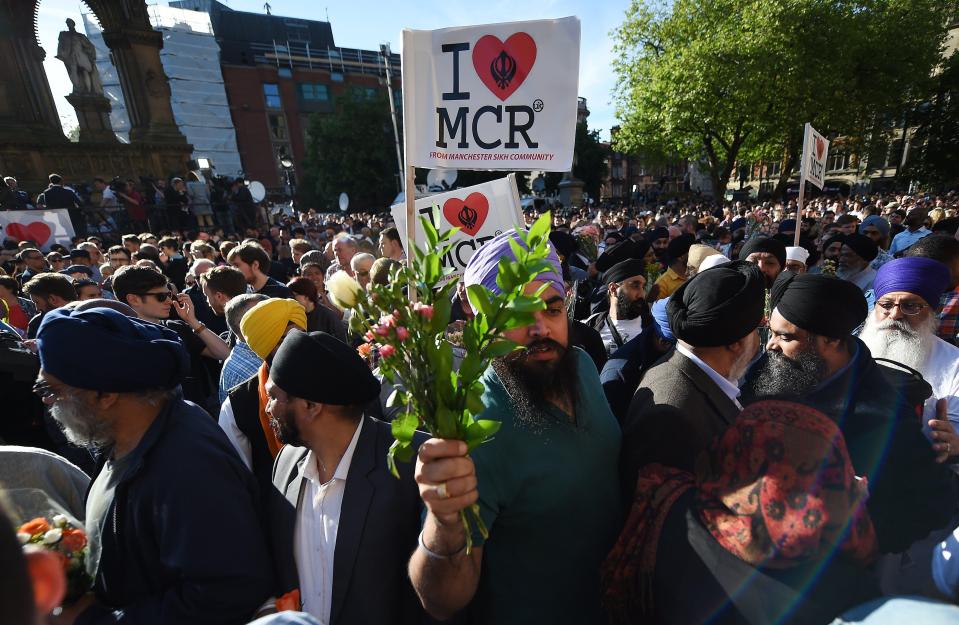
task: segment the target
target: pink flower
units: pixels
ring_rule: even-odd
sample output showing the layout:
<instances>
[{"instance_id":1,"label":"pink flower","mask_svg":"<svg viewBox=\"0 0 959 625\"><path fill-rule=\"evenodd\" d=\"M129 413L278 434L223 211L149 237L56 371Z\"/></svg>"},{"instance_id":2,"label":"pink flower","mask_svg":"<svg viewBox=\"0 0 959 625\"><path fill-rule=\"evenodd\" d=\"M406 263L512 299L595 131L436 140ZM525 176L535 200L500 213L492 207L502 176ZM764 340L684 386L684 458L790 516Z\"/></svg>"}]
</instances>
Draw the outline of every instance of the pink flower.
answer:
<instances>
[{"instance_id":1,"label":"pink flower","mask_svg":"<svg viewBox=\"0 0 959 625\"><path fill-rule=\"evenodd\" d=\"M408 329L402 326L397 326L396 329L397 338L401 341L405 341L408 337Z\"/></svg>"},{"instance_id":2,"label":"pink flower","mask_svg":"<svg viewBox=\"0 0 959 625\"><path fill-rule=\"evenodd\" d=\"M364 336L365 340L368 342L372 342L375 338L375 336L371 331L367 331Z\"/></svg>"},{"instance_id":3,"label":"pink flower","mask_svg":"<svg viewBox=\"0 0 959 625\"><path fill-rule=\"evenodd\" d=\"M423 304L418 302L414 306L414 310L428 320L431 320L433 315L433 306Z\"/></svg>"},{"instance_id":4,"label":"pink flower","mask_svg":"<svg viewBox=\"0 0 959 625\"><path fill-rule=\"evenodd\" d=\"M388 335L389 331L389 326L382 324L377 324L373 329L376 334L384 337Z\"/></svg>"},{"instance_id":5,"label":"pink flower","mask_svg":"<svg viewBox=\"0 0 959 625\"><path fill-rule=\"evenodd\" d=\"M398 321L401 317L401 312L398 310L394 309L393 313L392 314L393 318L397 320Z\"/></svg>"},{"instance_id":6,"label":"pink flower","mask_svg":"<svg viewBox=\"0 0 959 625\"><path fill-rule=\"evenodd\" d=\"M379 352L380 356L384 358L388 358L395 353L395 348L391 345L384 345L379 348Z\"/></svg>"},{"instance_id":7,"label":"pink flower","mask_svg":"<svg viewBox=\"0 0 959 625\"><path fill-rule=\"evenodd\" d=\"M388 328L394 326L396 322L396 320L393 315L387 315L380 318L379 323L382 327Z\"/></svg>"}]
</instances>

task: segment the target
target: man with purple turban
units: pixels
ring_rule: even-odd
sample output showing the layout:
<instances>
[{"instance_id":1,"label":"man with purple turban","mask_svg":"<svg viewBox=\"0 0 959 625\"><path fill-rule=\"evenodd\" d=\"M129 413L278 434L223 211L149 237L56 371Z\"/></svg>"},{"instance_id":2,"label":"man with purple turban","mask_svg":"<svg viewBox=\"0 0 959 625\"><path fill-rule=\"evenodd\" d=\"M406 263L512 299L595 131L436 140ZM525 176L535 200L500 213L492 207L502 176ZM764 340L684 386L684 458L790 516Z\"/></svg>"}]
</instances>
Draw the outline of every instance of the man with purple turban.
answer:
<instances>
[{"instance_id":1,"label":"man with purple turban","mask_svg":"<svg viewBox=\"0 0 959 625\"><path fill-rule=\"evenodd\" d=\"M888 262L878 270L875 280L876 305L868 316L860 337L875 357L896 361L919 371L932 388L932 396L926 400L923 410L924 425L934 428L933 437L939 439L935 448L940 454L959 455L959 446L952 448L949 435L954 433L948 422L937 422L937 401L944 401L949 422L959 425L959 348L936 336L939 320L937 315L941 294L950 287L950 273L948 267L937 260L921 257L905 257Z\"/></svg>"},{"instance_id":2,"label":"man with purple turban","mask_svg":"<svg viewBox=\"0 0 959 625\"><path fill-rule=\"evenodd\" d=\"M505 335L523 348L496 359L482 377L484 412L477 418L497 420L502 424L493 439L468 453L464 442L432 438L420 445L415 475L427 512L418 546L409 563L409 575L426 610L441 621L466 608L472 620L486 623L603 622L598 571L621 526L617 468L621 431L604 397L598 373L586 353L570 345L563 281L555 252L549 258L552 270L540 275L527 289L531 293L546 285L541 297L546 306L531 325L507 331ZM473 255L463 275L467 286L479 284L495 292L499 258L514 258L509 243L519 237L510 230L491 240ZM466 534L459 513L476 502L489 533L487 538L472 528L473 549L466 553Z\"/></svg>"}]
</instances>

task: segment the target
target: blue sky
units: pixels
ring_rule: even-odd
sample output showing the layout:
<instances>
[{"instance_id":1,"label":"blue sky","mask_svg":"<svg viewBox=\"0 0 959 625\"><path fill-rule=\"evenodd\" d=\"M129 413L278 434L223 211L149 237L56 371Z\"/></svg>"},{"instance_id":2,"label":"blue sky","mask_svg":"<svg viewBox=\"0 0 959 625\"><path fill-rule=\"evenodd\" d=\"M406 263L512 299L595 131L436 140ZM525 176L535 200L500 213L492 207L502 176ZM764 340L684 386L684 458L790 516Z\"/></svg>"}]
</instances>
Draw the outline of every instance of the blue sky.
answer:
<instances>
[{"instance_id":1,"label":"blue sky","mask_svg":"<svg viewBox=\"0 0 959 625\"><path fill-rule=\"evenodd\" d=\"M397 52L400 47L400 32L402 28L430 29L473 24L578 16L582 26L579 95L587 98L590 111L589 127L602 130L603 138L608 138L610 127L616 123L610 94L615 82L610 63L612 58L610 33L623 19L630 0L538 0L531 2L512 0L421 0L417 2L385 2L378 0L272 0L272 14L323 20L328 14L337 46L376 50L380 44L388 42ZM65 126L77 124L70 106L63 98L72 88L62 64L54 58L58 33L65 29L64 20L72 16L82 31L80 16L88 8L77 0L41 0L39 14L39 39L47 54L45 65L53 94ZM262 12L265 0L229 0L226 4L237 10Z\"/></svg>"}]
</instances>

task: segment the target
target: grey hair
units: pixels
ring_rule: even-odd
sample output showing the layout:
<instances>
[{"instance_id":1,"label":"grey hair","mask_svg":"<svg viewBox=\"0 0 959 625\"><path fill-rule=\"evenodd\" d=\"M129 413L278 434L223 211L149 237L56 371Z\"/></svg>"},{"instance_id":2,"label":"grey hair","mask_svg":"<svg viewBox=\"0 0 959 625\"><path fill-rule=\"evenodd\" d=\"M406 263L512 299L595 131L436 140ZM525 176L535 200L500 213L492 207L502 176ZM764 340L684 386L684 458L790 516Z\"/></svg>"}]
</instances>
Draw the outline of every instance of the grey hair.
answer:
<instances>
[{"instance_id":1,"label":"grey hair","mask_svg":"<svg viewBox=\"0 0 959 625\"><path fill-rule=\"evenodd\" d=\"M265 295L254 293L246 293L234 297L229 300L224 307L224 314L228 328L238 337L242 338L242 334L240 330L240 323L244 314L254 305L269 298Z\"/></svg>"}]
</instances>

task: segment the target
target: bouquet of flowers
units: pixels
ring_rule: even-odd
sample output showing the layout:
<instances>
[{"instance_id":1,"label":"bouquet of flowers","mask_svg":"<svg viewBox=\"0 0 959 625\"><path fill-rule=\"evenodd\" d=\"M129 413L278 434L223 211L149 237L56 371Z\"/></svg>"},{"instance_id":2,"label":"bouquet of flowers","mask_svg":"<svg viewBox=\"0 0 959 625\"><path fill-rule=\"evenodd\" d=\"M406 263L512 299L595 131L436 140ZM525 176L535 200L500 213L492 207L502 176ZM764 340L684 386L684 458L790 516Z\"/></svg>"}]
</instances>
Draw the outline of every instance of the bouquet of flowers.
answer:
<instances>
[{"instance_id":1,"label":"bouquet of flowers","mask_svg":"<svg viewBox=\"0 0 959 625\"><path fill-rule=\"evenodd\" d=\"M78 599L92 588L93 582L86 570L86 559L88 554L87 537L84 531L62 514L56 514L52 518L38 517L21 524L17 531L17 537L24 547L34 545L52 552L59 558L64 569L67 582L67 591L63 602L69 603Z\"/></svg>"},{"instance_id":2,"label":"bouquet of flowers","mask_svg":"<svg viewBox=\"0 0 959 625\"><path fill-rule=\"evenodd\" d=\"M601 239L601 234L599 228L592 224L584 226L575 229L574 234L578 241L580 250L590 263L595 262L598 257L598 245Z\"/></svg>"},{"instance_id":3,"label":"bouquet of flowers","mask_svg":"<svg viewBox=\"0 0 959 625\"><path fill-rule=\"evenodd\" d=\"M826 275L835 276L837 272L837 263L833 260L827 259L823 260L820 266L822 275Z\"/></svg>"},{"instance_id":4,"label":"bouquet of flowers","mask_svg":"<svg viewBox=\"0 0 959 625\"><path fill-rule=\"evenodd\" d=\"M546 307L538 293L524 294L527 286L548 269L550 214L546 212L525 232L516 233L525 245L510 241L515 260L499 259L497 283L503 294L495 294L479 284L467 287L467 296L477 314L463 325L460 339L465 352L457 369L454 365L454 347L447 333L452 296L458 282L444 279L452 270L442 268L441 260L452 248L447 242L454 231L437 232L428 220L422 219L427 241L425 250L416 245L412 265L395 268L388 285L371 285L369 295L349 276L333 276L326 284L336 305L354 311L349 323L352 332L365 337L366 343L358 349L365 358L378 351L380 372L395 387L387 405L401 409L391 426L395 440L389 451L388 466L397 477L396 461L409 461L414 457L413 435L420 427L434 437L466 441L470 451L489 439L500 427L497 421L476 418L484 409L482 376L492 359L520 348L518 344L505 338L502 333L534 322L534 313ZM460 514L467 538L467 550L472 549L471 526L485 538L488 533L480 517L478 504ZM414 303L405 286L412 285L420 299Z\"/></svg>"},{"instance_id":5,"label":"bouquet of flowers","mask_svg":"<svg viewBox=\"0 0 959 625\"><path fill-rule=\"evenodd\" d=\"M649 295L655 283L662 275L662 266L657 262L652 262L647 264L645 269L646 275L646 294Z\"/></svg>"}]
</instances>

